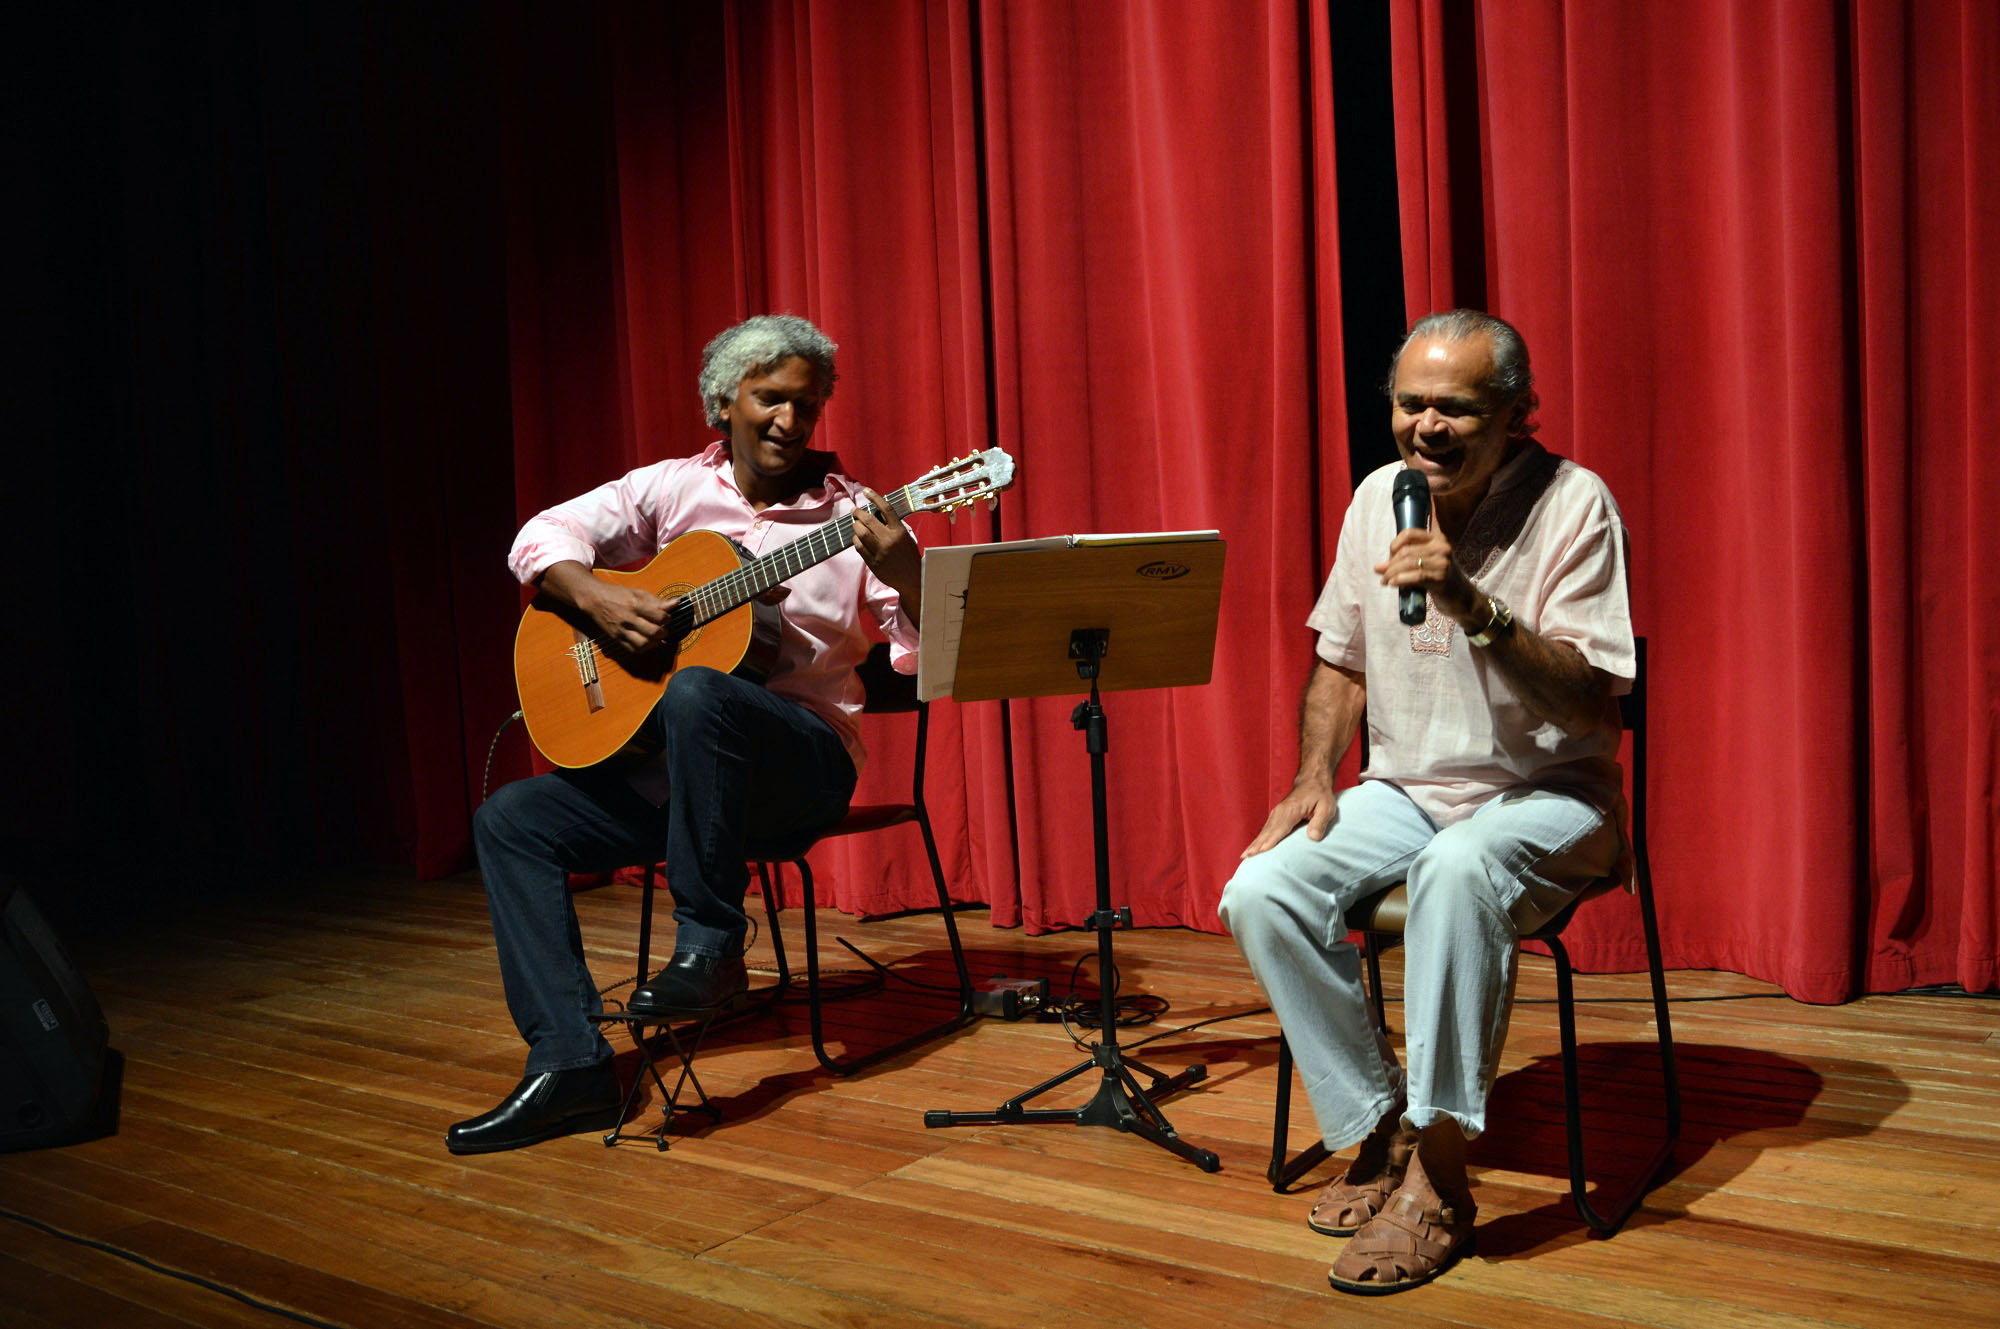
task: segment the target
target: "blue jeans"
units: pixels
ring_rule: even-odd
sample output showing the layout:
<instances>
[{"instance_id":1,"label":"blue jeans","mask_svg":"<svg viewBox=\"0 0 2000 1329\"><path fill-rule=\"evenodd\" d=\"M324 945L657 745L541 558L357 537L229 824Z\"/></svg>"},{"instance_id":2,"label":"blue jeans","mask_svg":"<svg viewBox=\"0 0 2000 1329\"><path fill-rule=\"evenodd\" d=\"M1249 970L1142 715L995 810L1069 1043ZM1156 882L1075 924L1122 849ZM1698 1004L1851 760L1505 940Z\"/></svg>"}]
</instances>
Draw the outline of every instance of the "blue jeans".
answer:
<instances>
[{"instance_id":1,"label":"blue jeans","mask_svg":"<svg viewBox=\"0 0 2000 1329\"><path fill-rule=\"evenodd\" d=\"M658 807L635 791L619 761L525 779L504 786L476 810L473 827L508 1007L528 1049L527 1074L586 1066L613 1054L590 1017L603 1009L585 958L567 875L664 860L678 931L675 949L716 956L740 953L746 929L747 841L829 828L845 814L857 774L836 730L815 713L756 684L701 666L675 673L646 724L662 743L668 783L666 802Z\"/></svg>"},{"instance_id":2,"label":"blue jeans","mask_svg":"<svg viewBox=\"0 0 2000 1329\"><path fill-rule=\"evenodd\" d=\"M1495 795L1471 816L1442 830L1394 783L1367 780L1338 794L1334 823L1320 842L1298 830L1269 851L1243 861L1223 892L1219 910L1285 1031L1327 1146L1337 1152L1362 1139L1400 1101L1405 1123L1418 1130L1450 1115L1470 1138L1484 1132L1486 1103L1509 1022L1519 935L1554 915L1586 886L1614 870L1619 848L1616 826L1593 806L1560 791L1524 786ZM1375 1030L1363 988L1360 953L1348 939L1344 916L1349 905L1399 881L1408 881L1410 904L1405 928L1404 1016L1407 1075Z\"/></svg>"}]
</instances>

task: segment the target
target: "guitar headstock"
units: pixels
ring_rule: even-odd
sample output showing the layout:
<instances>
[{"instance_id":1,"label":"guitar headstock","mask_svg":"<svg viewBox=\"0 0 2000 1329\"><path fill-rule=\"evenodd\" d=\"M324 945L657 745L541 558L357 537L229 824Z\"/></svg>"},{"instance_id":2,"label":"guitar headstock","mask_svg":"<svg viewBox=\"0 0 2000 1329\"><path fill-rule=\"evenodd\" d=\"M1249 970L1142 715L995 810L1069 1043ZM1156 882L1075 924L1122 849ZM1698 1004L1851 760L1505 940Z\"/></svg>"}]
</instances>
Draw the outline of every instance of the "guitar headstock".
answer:
<instances>
[{"instance_id":1,"label":"guitar headstock","mask_svg":"<svg viewBox=\"0 0 2000 1329\"><path fill-rule=\"evenodd\" d=\"M998 492L1012 486L1016 465L1006 452L998 448L991 448L941 465L909 485L910 511L951 512L984 498L994 502Z\"/></svg>"}]
</instances>

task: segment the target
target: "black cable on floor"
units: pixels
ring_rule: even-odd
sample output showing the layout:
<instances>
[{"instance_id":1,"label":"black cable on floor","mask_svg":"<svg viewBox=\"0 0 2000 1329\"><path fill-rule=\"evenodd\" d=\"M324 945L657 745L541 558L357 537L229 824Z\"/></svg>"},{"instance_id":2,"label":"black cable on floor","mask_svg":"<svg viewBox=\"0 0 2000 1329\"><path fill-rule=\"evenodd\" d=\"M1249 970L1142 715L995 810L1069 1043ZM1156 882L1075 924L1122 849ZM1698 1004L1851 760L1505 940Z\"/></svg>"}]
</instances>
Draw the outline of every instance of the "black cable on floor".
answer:
<instances>
[{"instance_id":1,"label":"black cable on floor","mask_svg":"<svg viewBox=\"0 0 2000 1329\"><path fill-rule=\"evenodd\" d=\"M1933 984L1913 986L1893 993L1876 995L1917 996L1934 996L1959 999L2000 1000L2000 991L1990 990L1975 992L1968 990L1957 984Z\"/></svg>"},{"instance_id":2,"label":"black cable on floor","mask_svg":"<svg viewBox=\"0 0 2000 1329\"><path fill-rule=\"evenodd\" d=\"M1218 1015L1186 1025L1160 1031L1124 1046L1129 1049L1216 1023L1270 1013L1270 1007L1266 1005ZM1695 995L1668 998L1669 1005L1730 1001L1792 999L1784 992ZM1898 993L1877 995L1912 995L1965 996L1987 999L2000 998L2000 993L1970 993L1961 988L1946 988L1941 986L1936 991L1920 988L1908 989ZM1574 1000L1573 1005L1632 1003L1651 1004L1653 999L1649 996L1579 998ZM1515 1004L1556 1004L1558 998L1516 998ZM1403 997L1397 995L1384 997L1385 1004L1399 1004Z\"/></svg>"},{"instance_id":3,"label":"black cable on floor","mask_svg":"<svg viewBox=\"0 0 2000 1329\"><path fill-rule=\"evenodd\" d=\"M1142 1046L1150 1042L1177 1034L1189 1032L1210 1025L1235 1019L1270 1013L1271 1008L1267 1005L1219 1015L1174 1028L1160 1031L1124 1046L1128 1050Z\"/></svg>"}]
</instances>

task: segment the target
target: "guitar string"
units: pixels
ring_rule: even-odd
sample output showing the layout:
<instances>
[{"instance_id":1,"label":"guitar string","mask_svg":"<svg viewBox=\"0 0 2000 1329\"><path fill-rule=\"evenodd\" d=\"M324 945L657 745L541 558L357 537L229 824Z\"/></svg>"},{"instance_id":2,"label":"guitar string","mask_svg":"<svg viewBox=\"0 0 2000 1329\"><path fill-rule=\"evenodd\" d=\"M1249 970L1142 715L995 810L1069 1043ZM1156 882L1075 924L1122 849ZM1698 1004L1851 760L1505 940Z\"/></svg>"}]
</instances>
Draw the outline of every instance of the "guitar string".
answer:
<instances>
[{"instance_id":1,"label":"guitar string","mask_svg":"<svg viewBox=\"0 0 2000 1329\"><path fill-rule=\"evenodd\" d=\"M691 592L683 603L693 601L701 612L699 621L704 624L749 601L778 584L852 546L854 518L850 512L769 553L758 558ZM913 486L906 486L886 498L899 519L913 510L908 505L913 495Z\"/></svg>"},{"instance_id":2,"label":"guitar string","mask_svg":"<svg viewBox=\"0 0 2000 1329\"><path fill-rule=\"evenodd\" d=\"M843 551L852 544L853 516L851 512L692 591L670 610L670 621L680 634L713 620L755 598L758 594ZM917 511L916 486L919 480L884 497L899 520ZM786 564L794 552L809 552L801 547L810 546L813 556L756 589L743 592L742 588L754 585L765 570ZM605 640L591 634L575 645L587 649L593 657L601 656L607 648ZM699 621L679 622L695 618L695 605L708 611ZM720 594L725 585L730 591L728 598Z\"/></svg>"}]
</instances>

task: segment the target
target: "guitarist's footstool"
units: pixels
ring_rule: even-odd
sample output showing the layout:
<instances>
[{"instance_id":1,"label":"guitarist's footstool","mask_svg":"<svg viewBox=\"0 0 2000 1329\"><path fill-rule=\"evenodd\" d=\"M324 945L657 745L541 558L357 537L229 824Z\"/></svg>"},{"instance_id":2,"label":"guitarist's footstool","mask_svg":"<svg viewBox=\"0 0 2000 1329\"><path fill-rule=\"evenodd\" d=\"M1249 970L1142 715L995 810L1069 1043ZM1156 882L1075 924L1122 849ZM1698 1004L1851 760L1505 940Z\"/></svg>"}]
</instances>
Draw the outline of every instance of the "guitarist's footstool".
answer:
<instances>
[{"instance_id":1,"label":"guitarist's footstool","mask_svg":"<svg viewBox=\"0 0 2000 1329\"><path fill-rule=\"evenodd\" d=\"M676 1112L697 1111L707 1114L712 1121L720 1121L721 1111L710 1102L691 1066L710 1028L719 1017L741 1014L751 1007L750 994L743 993L715 1007L672 1014L642 1014L619 1007L591 1017L596 1024L624 1023L640 1056L640 1072L634 1075L624 1099L618 1123L603 1139L607 1148L629 1138L652 1136L660 1152L670 1148L667 1132ZM650 1131L626 1132L624 1128L648 1076L661 1092L663 1111L658 1127ZM670 1053L680 1070L671 1089L658 1070L662 1053ZM680 1096L691 1086L698 1101L683 1106ZM649 1037L644 1031L650 1026L658 1030Z\"/></svg>"}]
</instances>

